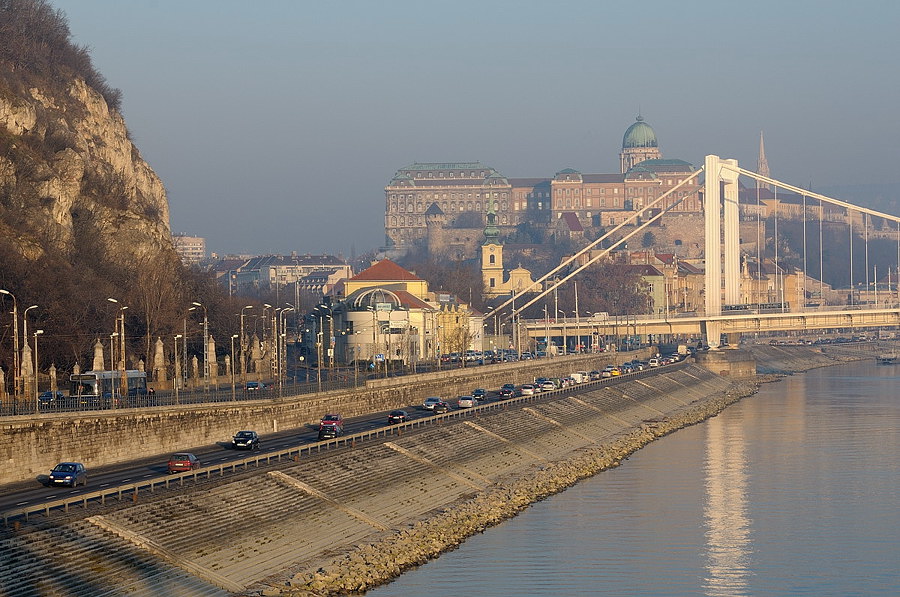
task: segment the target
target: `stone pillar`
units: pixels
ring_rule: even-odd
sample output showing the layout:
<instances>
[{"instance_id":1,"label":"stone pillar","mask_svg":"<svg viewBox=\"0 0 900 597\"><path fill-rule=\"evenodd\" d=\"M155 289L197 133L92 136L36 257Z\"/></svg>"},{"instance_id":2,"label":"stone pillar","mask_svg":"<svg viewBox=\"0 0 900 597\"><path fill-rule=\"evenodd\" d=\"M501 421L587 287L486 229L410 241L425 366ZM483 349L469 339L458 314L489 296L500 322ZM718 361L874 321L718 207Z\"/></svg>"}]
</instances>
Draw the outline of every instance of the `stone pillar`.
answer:
<instances>
[{"instance_id":1,"label":"stone pillar","mask_svg":"<svg viewBox=\"0 0 900 597\"><path fill-rule=\"evenodd\" d=\"M91 370L96 371L101 371L105 369L104 362L104 352L103 345L98 338L94 346L94 351L93 362Z\"/></svg>"},{"instance_id":2,"label":"stone pillar","mask_svg":"<svg viewBox=\"0 0 900 597\"><path fill-rule=\"evenodd\" d=\"M50 388L49 389L55 393L58 389L57 370L55 364L51 364L49 371L48 371Z\"/></svg>"},{"instance_id":3,"label":"stone pillar","mask_svg":"<svg viewBox=\"0 0 900 597\"><path fill-rule=\"evenodd\" d=\"M740 290L740 246L739 213L738 161L733 159L721 160L725 165L720 172L724 183L724 258L725 304L733 305L741 303ZM727 167L731 165L734 169Z\"/></svg>"},{"instance_id":4,"label":"stone pillar","mask_svg":"<svg viewBox=\"0 0 900 597\"><path fill-rule=\"evenodd\" d=\"M705 312L706 317L721 315L721 299L722 285L721 256L721 203L720 192L721 168L718 155L707 155L705 159L705 192L704 196L705 234ZM720 346L720 324L707 321L705 326L708 346L714 349Z\"/></svg>"},{"instance_id":5,"label":"stone pillar","mask_svg":"<svg viewBox=\"0 0 900 597\"><path fill-rule=\"evenodd\" d=\"M160 337L158 337L155 346L153 361L153 380L156 382L165 382L167 379L166 363L164 355L164 348L163 343Z\"/></svg>"}]
</instances>

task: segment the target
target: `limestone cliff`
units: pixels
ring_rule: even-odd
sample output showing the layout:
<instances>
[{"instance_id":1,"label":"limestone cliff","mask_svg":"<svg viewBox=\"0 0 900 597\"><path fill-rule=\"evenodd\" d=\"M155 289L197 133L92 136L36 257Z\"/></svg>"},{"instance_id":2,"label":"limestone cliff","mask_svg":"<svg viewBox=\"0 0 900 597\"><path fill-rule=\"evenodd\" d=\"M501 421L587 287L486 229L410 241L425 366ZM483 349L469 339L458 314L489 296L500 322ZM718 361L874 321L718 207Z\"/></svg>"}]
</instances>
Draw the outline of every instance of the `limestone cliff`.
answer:
<instances>
[{"instance_id":1,"label":"limestone cliff","mask_svg":"<svg viewBox=\"0 0 900 597\"><path fill-rule=\"evenodd\" d=\"M14 240L23 258L32 262L49 252L70 256L87 248L79 243L88 243L96 259L113 261L120 266L161 259L167 262L173 250L170 236L168 206L164 186L129 138L124 120L118 112L110 109L104 97L78 77L65 86L55 85L56 93L36 86L17 91L0 81L0 235Z\"/></svg>"}]
</instances>

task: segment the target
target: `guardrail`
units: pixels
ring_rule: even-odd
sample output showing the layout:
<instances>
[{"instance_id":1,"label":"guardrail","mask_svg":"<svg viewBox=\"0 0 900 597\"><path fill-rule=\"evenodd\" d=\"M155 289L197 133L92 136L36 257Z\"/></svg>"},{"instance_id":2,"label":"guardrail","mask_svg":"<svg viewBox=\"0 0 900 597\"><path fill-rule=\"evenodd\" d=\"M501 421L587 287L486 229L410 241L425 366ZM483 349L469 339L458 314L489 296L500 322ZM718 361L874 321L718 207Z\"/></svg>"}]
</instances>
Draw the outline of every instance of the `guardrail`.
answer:
<instances>
[{"instance_id":1,"label":"guardrail","mask_svg":"<svg viewBox=\"0 0 900 597\"><path fill-rule=\"evenodd\" d=\"M70 507L79 505L86 509L90 503L106 504L107 499L130 499L136 503L142 490L153 492L158 488L168 489L174 482L183 487L185 480L209 479L215 475L222 477L228 472L234 473L254 467L259 468L261 463L267 465L284 460L298 461L301 456L343 446L354 446L356 442L392 435L401 435L403 430L443 423L448 420L475 416L479 413L505 409L512 405L525 404L551 396L563 394L593 386L607 384L654 372L668 371L687 365L687 360L668 365L613 377L594 380L559 389L505 399L469 408L457 409L444 413L412 420L405 423L391 425L289 448L272 453L260 454L229 462L203 467L193 471L156 477L107 489L98 490L76 496L8 510L1 513L4 526L9 527L11 519L23 518L27 523L31 516L42 513L49 517L51 511L61 509L68 514Z\"/></svg>"}]
</instances>

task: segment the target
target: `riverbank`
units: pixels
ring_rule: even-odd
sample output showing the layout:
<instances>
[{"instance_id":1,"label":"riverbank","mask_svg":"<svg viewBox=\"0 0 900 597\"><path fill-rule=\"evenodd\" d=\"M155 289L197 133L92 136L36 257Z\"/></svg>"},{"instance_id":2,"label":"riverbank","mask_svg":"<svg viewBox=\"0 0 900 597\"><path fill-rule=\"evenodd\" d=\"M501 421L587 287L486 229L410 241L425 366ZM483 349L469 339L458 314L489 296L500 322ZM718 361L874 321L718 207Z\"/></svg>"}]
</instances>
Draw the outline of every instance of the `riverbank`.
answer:
<instances>
[{"instance_id":1,"label":"riverbank","mask_svg":"<svg viewBox=\"0 0 900 597\"><path fill-rule=\"evenodd\" d=\"M269 586L260 592L264 595L316 596L360 593L391 580L407 569L424 563L457 546L467 538L516 515L531 504L561 491L586 478L618 465L632 453L658 438L716 415L729 405L755 392L759 386L756 380L730 382L723 391L715 391L691 403L631 427L625 426L620 434L606 442L576 450L558 461L525 471L519 476L497 484L469 498L446 506L438 513L373 543L363 545L313 572L297 574L280 585Z\"/></svg>"}]
</instances>

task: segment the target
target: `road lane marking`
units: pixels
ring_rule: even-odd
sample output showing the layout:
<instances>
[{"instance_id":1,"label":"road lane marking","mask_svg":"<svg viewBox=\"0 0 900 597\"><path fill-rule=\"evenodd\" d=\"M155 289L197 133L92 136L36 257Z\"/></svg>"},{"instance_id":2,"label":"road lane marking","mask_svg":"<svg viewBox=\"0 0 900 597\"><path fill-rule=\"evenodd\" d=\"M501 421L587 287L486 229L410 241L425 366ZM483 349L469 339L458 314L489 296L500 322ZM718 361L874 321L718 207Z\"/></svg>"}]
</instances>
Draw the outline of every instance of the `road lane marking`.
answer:
<instances>
[{"instance_id":1,"label":"road lane marking","mask_svg":"<svg viewBox=\"0 0 900 597\"><path fill-rule=\"evenodd\" d=\"M16 505L19 506L27 505L29 502L26 501L26 502L17 503ZM50 496L51 498L56 496Z\"/></svg>"}]
</instances>

